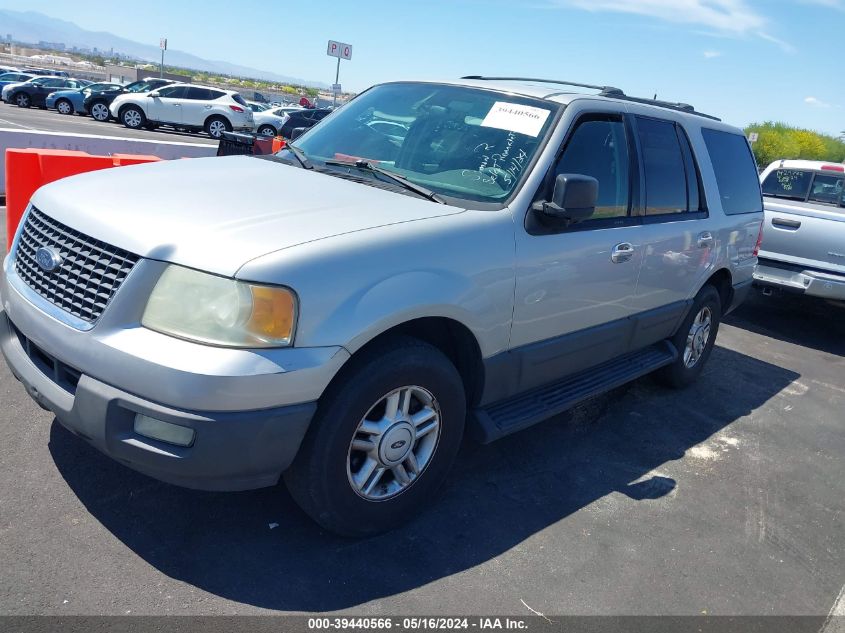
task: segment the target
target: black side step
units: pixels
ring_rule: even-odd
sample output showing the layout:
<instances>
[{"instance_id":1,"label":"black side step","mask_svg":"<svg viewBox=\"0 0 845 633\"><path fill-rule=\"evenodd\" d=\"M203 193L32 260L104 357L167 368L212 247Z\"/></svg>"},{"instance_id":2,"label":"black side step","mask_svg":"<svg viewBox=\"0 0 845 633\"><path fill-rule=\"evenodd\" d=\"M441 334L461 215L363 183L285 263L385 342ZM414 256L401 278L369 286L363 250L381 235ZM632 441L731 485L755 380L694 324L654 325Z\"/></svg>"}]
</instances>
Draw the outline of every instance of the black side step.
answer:
<instances>
[{"instance_id":1,"label":"black side step","mask_svg":"<svg viewBox=\"0 0 845 633\"><path fill-rule=\"evenodd\" d=\"M617 358L554 383L472 411L471 422L480 441L486 444L505 436L522 430L558 414L591 397L615 388L673 362L678 358L678 352L671 342L663 341L652 346Z\"/></svg>"}]
</instances>

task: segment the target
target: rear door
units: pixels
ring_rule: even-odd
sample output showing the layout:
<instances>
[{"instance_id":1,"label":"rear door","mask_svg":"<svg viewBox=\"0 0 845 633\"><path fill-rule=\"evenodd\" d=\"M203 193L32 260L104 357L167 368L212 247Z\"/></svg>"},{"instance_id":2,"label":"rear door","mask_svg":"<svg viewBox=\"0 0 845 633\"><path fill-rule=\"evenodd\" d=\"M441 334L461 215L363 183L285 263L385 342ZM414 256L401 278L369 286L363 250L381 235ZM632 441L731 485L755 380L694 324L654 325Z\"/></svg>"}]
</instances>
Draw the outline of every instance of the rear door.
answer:
<instances>
[{"instance_id":1,"label":"rear door","mask_svg":"<svg viewBox=\"0 0 845 633\"><path fill-rule=\"evenodd\" d=\"M703 281L703 276L715 260L716 236L710 222L702 190L699 169L693 154L687 133L681 123L670 119L636 116L634 120L637 142L642 163L643 223L648 230L635 305L638 311L660 310L666 318L667 329L673 329L676 318L683 314L686 307L685 303ZM660 332L668 336L671 332Z\"/></svg>"},{"instance_id":2,"label":"rear door","mask_svg":"<svg viewBox=\"0 0 845 633\"><path fill-rule=\"evenodd\" d=\"M825 170L795 169L782 168L773 170L762 181L765 209L764 237L760 254L761 259L773 259L800 266L845 274L845 172L841 166L831 165Z\"/></svg>"},{"instance_id":3,"label":"rear door","mask_svg":"<svg viewBox=\"0 0 845 633\"><path fill-rule=\"evenodd\" d=\"M217 93L219 97L223 93L206 88L198 87L188 87L182 103L182 120L183 124L198 127L203 125L213 106L211 102L214 97L212 93Z\"/></svg>"}]
</instances>

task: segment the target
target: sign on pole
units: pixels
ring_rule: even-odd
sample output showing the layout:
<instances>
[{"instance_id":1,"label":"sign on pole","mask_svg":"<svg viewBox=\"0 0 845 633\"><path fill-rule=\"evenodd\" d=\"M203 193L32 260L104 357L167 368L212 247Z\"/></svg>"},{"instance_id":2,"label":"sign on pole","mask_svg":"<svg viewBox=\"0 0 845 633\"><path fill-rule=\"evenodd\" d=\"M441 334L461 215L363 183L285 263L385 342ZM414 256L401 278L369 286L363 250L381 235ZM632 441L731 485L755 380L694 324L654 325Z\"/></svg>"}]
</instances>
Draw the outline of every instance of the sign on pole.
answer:
<instances>
[{"instance_id":1,"label":"sign on pole","mask_svg":"<svg viewBox=\"0 0 845 633\"><path fill-rule=\"evenodd\" d=\"M748 138L749 142L753 144L753 143L757 142L759 138L759 134L756 132L751 132L753 133L749 133Z\"/></svg>"},{"instance_id":2,"label":"sign on pole","mask_svg":"<svg viewBox=\"0 0 845 633\"><path fill-rule=\"evenodd\" d=\"M328 43L327 54L329 56L336 57L340 59L351 60L352 52L352 46L344 43L330 40Z\"/></svg>"},{"instance_id":3,"label":"sign on pole","mask_svg":"<svg viewBox=\"0 0 845 633\"><path fill-rule=\"evenodd\" d=\"M160 49L163 50L167 50L167 38L160 38Z\"/></svg>"},{"instance_id":4,"label":"sign on pole","mask_svg":"<svg viewBox=\"0 0 845 633\"><path fill-rule=\"evenodd\" d=\"M342 89L341 84L337 83L332 85L332 92L336 95L338 95L342 93Z\"/></svg>"}]
</instances>

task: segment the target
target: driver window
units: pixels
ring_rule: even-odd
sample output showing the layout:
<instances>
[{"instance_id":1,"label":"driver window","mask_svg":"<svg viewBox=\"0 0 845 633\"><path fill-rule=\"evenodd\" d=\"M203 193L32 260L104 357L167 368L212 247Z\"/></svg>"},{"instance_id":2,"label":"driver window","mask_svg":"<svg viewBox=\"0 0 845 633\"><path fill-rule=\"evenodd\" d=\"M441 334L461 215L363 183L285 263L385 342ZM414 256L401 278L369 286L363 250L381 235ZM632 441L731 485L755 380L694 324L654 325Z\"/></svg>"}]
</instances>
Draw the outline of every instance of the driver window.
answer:
<instances>
[{"instance_id":1,"label":"driver window","mask_svg":"<svg viewBox=\"0 0 845 633\"><path fill-rule=\"evenodd\" d=\"M627 216L630 208L629 177L629 158L627 138L623 121L619 118L591 118L579 122L567 143L555 170L555 178L560 174L580 174L595 178L598 182L598 200L595 212L591 219L615 218Z\"/></svg>"}]
</instances>

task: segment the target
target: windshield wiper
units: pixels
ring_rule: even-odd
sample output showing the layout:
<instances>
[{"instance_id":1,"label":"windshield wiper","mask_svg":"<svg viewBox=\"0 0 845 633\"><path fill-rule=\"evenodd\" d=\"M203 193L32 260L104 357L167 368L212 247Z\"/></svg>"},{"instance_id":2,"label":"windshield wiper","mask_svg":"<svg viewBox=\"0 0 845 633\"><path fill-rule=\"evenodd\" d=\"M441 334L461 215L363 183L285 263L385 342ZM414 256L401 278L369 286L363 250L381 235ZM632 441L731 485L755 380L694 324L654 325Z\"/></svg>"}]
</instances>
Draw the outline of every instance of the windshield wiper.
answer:
<instances>
[{"instance_id":1,"label":"windshield wiper","mask_svg":"<svg viewBox=\"0 0 845 633\"><path fill-rule=\"evenodd\" d=\"M308 169L314 169L313 165L303 151L297 147L287 142L282 149L287 150L296 158L303 168Z\"/></svg>"},{"instance_id":2,"label":"windshield wiper","mask_svg":"<svg viewBox=\"0 0 845 633\"><path fill-rule=\"evenodd\" d=\"M352 161L330 160L326 160L324 165L349 167L381 175L400 185L406 189L440 204L448 204L444 198L435 192L421 185L414 183L405 177L388 170L378 167L369 161L363 160Z\"/></svg>"}]
</instances>

